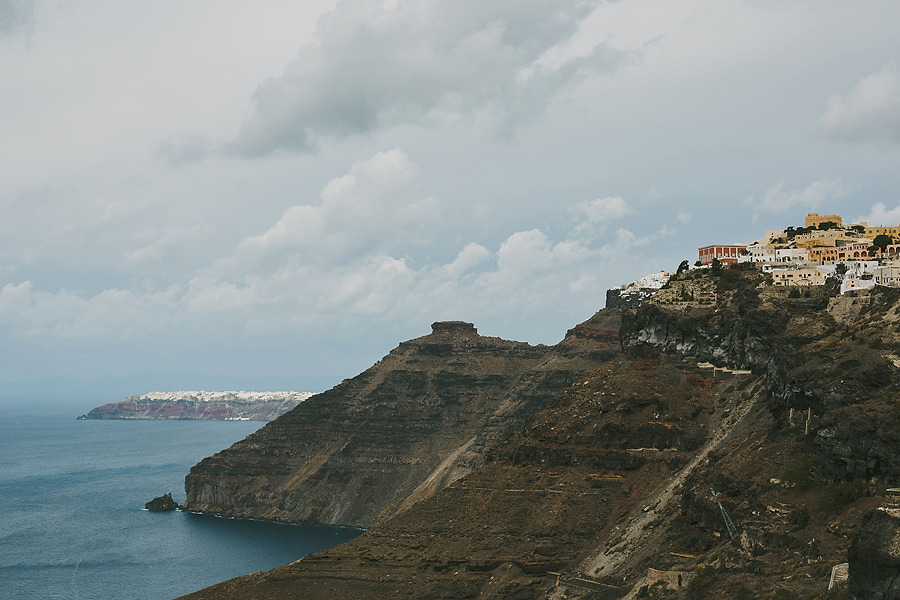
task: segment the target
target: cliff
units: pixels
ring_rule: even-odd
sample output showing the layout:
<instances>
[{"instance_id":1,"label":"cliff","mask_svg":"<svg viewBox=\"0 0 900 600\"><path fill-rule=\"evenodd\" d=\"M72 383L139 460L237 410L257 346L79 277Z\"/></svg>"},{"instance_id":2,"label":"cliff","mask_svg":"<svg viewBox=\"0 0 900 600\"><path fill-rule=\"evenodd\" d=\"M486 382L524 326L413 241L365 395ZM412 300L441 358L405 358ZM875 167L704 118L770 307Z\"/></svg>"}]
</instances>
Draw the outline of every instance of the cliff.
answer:
<instances>
[{"instance_id":1,"label":"cliff","mask_svg":"<svg viewBox=\"0 0 900 600\"><path fill-rule=\"evenodd\" d=\"M435 322L429 335L404 342L368 370L309 400L230 448L197 464L186 478L186 510L291 522L314 522L368 527L439 491L481 464L486 451L523 426L523 421L597 365L596 355L618 350L614 322L612 338L596 340L573 333L565 346L557 349L479 335L472 324L459 322Z\"/></svg>"},{"instance_id":2,"label":"cliff","mask_svg":"<svg viewBox=\"0 0 900 600\"><path fill-rule=\"evenodd\" d=\"M348 543L270 571L241 577L192 594L188 598L461 598L524 599L551 598L842 598L844 590L826 591L832 567L850 559L850 597L861 598L873 590L891 594L896 572L896 518L871 509L882 505L882 494L900 479L900 403L900 292L884 289L840 297L831 287L800 292L768 287L757 271L739 267L683 274L621 316L620 352L592 352L590 344L608 341L611 314L606 310L574 329L545 356L590 356L595 366L535 409L502 442L485 446L482 460L459 479L398 513L383 514L367 532ZM516 396L526 393L529 382L521 382Z\"/></svg>"},{"instance_id":3,"label":"cliff","mask_svg":"<svg viewBox=\"0 0 900 600\"><path fill-rule=\"evenodd\" d=\"M251 392L235 391L217 392L195 391L182 391L178 392L153 392L143 395L129 397L120 402L106 404L95 408L78 419L194 419L217 420L271 420L292 409L312 395L308 392Z\"/></svg>"},{"instance_id":4,"label":"cliff","mask_svg":"<svg viewBox=\"0 0 900 600\"><path fill-rule=\"evenodd\" d=\"M854 539L849 551L850 583L846 600L895 600L900 598L900 510L896 509L874 509L863 515L860 530Z\"/></svg>"}]
</instances>

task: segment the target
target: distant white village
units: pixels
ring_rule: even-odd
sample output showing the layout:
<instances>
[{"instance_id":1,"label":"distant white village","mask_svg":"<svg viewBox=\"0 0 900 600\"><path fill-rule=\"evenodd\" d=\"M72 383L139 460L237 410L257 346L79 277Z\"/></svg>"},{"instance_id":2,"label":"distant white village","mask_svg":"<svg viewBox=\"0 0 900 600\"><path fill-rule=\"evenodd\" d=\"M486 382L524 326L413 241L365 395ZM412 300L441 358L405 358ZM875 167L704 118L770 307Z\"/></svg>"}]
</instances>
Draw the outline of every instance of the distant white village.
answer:
<instances>
[{"instance_id":1,"label":"distant white village","mask_svg":"<svg viewBox=\"0 0 900 600\"><path fill-rule=\"evenodd\" d=\"M839 279L841 283L840 292L868 289L878 286L900 287L900 242L900 226L870 226L866 221L845 225L840 215L824 215L808 213L803 227L767 231L761 239L749 244L715 244L699 247L695 267L703 268L741 263L755 263L763 272L772 275L772 284L776 286L823 286L829 279ZM649 275L633 283L613 288L621 291L622 295L649 295L663 286L672 274L662 272Z\"/></svg>"},{"instance_id":2,"label":"distant white village","mask_svg":"<svg viewBox=\"0 0 900 600\"><path fill-rule=\"evenodd\" d=\"M145 394L126 398L126 400L141 401L168 401L172 402L179 401L208 402L261 402L290 400L297 404L309 398L314 393L308 392L280 391L274 392L225 391L186 391L164 392L155 391Z\"/></svg>"}]
</instances>

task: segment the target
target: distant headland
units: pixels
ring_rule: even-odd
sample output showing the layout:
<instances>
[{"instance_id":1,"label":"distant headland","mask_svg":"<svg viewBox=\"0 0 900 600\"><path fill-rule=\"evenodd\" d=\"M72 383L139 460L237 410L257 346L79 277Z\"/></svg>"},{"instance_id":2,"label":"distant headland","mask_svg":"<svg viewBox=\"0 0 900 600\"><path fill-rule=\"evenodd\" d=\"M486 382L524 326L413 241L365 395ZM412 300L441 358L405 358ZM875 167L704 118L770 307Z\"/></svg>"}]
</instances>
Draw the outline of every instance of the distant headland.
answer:
<instances>
[{"instance_id":1,"label":"distant headland","mask_svg":"<svg viewBox=\"0 0 900 600\"><path fill-rule=\"evenodd\" d=\"M288 391L266 392L228 391L219 392L197 391L178 391L174 392L152 392L147 394L128 397L119 402L106 404L95 408L77 419L176 419L223 420L254 420L267 421L272 420L290 410L311 396L312 392L300 392Z\"/></svg>"}]
</instances>

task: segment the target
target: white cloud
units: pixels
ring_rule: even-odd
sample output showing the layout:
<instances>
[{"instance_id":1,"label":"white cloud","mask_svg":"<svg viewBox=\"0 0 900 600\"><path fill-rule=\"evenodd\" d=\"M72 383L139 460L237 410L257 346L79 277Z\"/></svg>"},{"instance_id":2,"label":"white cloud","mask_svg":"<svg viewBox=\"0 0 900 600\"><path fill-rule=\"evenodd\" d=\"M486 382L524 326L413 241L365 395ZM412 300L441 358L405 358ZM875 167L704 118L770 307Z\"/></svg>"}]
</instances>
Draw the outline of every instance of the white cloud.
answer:
<instances>
[{"instance_id":1,"label":"white cloud","mask_svg":"<svg viewBox=\"0 0 900 600\"><path fill-rule=\"evenodd\" d=\"M604 223L622 218L632 211L622 197L604 197L589 201L583 201L576 204L576 209L586 217L589 222L596 223Z\"/></svg>"},{"instance_id":2,"label":"white cloud","mask_svg":"<svg viewBox=\"0 0 900 600\"><path fill-rule=\"evenodd\" d=\"M829 99L825 112L815 124L827 136L833 139L846 141L869 140L878 140L900 143L900 73L895 63L889 63L880 70L860 80L849 93L844 96L836 95Z\"/></svg>"},{"instance_id":3,"label":"white cloud","mask_svg":"<svg viewBox=\"0 0 900 600\"><path fill-rule=\"evenodd\" d=\"M457 279L484 262L491 257L491 253L485 246L472 242L466 245L458 254L454 261L441 269L440 273L445 277L449 279Z\"/></svg>"},{"instance_id":4,"label":"white cloud","mask_svg":"<svg viewBox=\"0 0 900 600\"><path fill-rule=\"evenodd\" d=\"M228 150L243 156L260 156L279 150L312 151L325 139L367 134L399 124L419 125L449 120L486 118L502 134L509 136L523 117L532 118L568 86L583 79L587 73L612 69L622 62L622 54L596 41L588 52L549 64L540 59L551 49L569 40L599 0L565 0L549 3L539 0L523 0L513 3L486 3L479 0L400 0L388 4L378 0L345 0L319 20L318 41L305 46L280 76L265 80L254 93L251 111Z\"/></svg>"},{"instance_id":5,"label":"white cloud","mask_svg":"<svg viewBox=\"0 0 900 600\"><path fill-rule=\"evenodd\" d=\"M846 196L850 190L849 186L839 179L816 181L803 190L784 190L785 185L783 181L768 189L759 200L752 196L745 199L745 204L753 206L758 210L776 214L797 208L815 209L822 205Z\"/></svg>"},{"instance_id":6,"label":"white cloud","mask_svg":"<svg viewBox=\"0 0 900 600\"><path fill-rule=\"evenodd\" d=\"M584 258L588 250L577 242L565 241L554 244L543 232L537 229L514 233L503 242L498 250L497 265L498 271L505 275L509 275L517 279L526 275L550 269L563 267L574 262L578 262Z\"/></svg>"},{"instance_id":7,"label":"white cloud","mask_svg":"<svg viewBox=\"0 0 900 600\"><path fill-rule=\"evenodd\" d=\"M37 291L29 280L19 284L7 284L0 291L0 325L5 325L13 338L22 339L45 337L67 340L103 340L107 343L145 337L148 332L169 330L178 311L177 300L180 290L175 286L157 292L137 292L119 289L108 289L91 296L64 289L54 292Z\"/></svg>"},{"instance_id":8,"label":"white cloud","mask_svg":"<svg viewBox=\"0 0 900 600\"><path fill-rule=\"evenodd\" d=\"M417 239L420 231L440 218L439 203L436 198L420 195L418 181L419 169L400 149L378 153L367 160L356 163L346 175L331 180L322 190L318 205L305 204L289 207L277 222L265 232L242 240L232 256L220 265L242 271L274 261L278 264L290 257L306 262L337 264L364 253L384 252L402 243Z\"/></svg>"},{"instance_id":9,"label":"white cloud","mask_svg":"<svg viewBox=\"0 0 900 600\"><path fill-rule=\"evenodd\" d=\"M858 217L856 222L866 222L873 226L893 226L900 223L900 204L892 209L888 209L885 204L881 202L877 202L872 207L868 215Z\"/></svg>"}]
</instances>

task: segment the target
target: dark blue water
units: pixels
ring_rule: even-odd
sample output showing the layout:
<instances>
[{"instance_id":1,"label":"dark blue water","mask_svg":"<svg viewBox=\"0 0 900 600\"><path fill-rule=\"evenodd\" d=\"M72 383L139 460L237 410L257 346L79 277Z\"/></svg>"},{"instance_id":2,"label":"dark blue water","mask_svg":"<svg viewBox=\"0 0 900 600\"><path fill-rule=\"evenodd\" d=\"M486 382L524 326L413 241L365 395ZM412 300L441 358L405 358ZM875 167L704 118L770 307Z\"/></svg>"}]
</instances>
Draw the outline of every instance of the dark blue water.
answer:
<instances>
[{"instance_id":1,"label":"dark blue water","mask_svg":"<svg viewBox=\"0 0 900 600\"><path fill-rule=\"evenodd\" d=\"M54 599L169 599L236 576L273 567L351 539L360 533L355 529L282 525L260 522L222 519L178 512L156 513L143 510L144 503L168 491L183 502L183 478L193 464L241 439L263 424L259 422L217 421L75 421L79 411L57 405L13 405L0 402L0 597Z\"/></svg>"}]
</instances>

